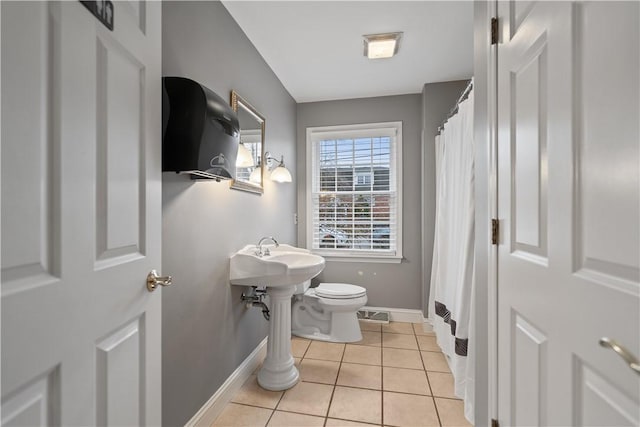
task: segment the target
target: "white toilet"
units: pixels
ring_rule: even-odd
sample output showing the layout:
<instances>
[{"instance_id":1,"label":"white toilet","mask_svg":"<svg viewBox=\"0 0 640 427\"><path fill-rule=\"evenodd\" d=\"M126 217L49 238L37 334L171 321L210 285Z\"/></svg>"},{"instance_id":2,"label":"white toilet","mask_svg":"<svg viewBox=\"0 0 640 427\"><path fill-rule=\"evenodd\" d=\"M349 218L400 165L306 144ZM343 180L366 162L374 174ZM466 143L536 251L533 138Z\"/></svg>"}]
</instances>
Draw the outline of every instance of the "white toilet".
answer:
<instances>
[{"instance_id":1,"label":"white toilet","mask_svg":"<svg viewBox=\"0 0 640 427\"><path fill-rule=\"evenodd\" d=\"M365 305L367 301L366 289L357 285L338 283L321 283L318 287L310 288L310 280L301 284L297 285L296 292L293 297L291 322L292 328L292 335L309 339L333 342L356 342L361 340L362 336L356 312Z\"/></svg>"}]
</instances>

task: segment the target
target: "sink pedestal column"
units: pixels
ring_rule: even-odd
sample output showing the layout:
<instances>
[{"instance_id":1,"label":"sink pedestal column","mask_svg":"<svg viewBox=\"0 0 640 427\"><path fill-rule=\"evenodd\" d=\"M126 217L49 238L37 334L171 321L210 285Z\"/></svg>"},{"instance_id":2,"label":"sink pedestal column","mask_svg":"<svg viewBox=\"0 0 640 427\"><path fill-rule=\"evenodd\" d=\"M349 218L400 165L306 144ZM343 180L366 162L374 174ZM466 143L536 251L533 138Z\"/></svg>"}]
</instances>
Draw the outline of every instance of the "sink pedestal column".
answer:
<instances>
[{"instance_id":1,"label":"sink pedestal column","mask_svg":"<svg viewBox=\"0 0 640 427\"><path fill-rule=\"evenodd\" d=\"M283 286L281 287L267 287L267 293L270 298L271 305L270 310L270 326L267 347L267 354L262 367L258 374L257 379L260 386L266 389L277 391L289 389L299 381L299 374L291 354L291 298L295 292L296 286Z\"/></svg>"}]
</instances>

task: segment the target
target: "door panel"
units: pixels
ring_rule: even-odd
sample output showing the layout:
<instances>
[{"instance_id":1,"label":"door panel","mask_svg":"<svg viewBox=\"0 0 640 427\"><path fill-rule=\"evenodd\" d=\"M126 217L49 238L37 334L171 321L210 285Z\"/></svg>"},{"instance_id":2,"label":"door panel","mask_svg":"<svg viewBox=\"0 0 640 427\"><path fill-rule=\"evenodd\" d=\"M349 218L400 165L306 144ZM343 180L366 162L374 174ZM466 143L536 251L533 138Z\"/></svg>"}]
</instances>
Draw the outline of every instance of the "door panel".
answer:
<instances>
[{"instance_id":1,"label":"door panel","mask_svg":"<svg viewBox=\"0 0 640 427\"><path fill-rule=\"evenodd\" d=\"M511 12L513 16L510 19L513 24L512 28L514 33L515 33L533 7L536 2L531 0L511 0Z\"/></svg>"},{"instance_id":2,"label":"door panel","mask_svg":"<svg viewBox=\"0 0 640 427\"><path fill-rule=\"evenodd\" d=\"M554 391L549 389L550 370L557 369L552 362L557 358L556 349L551 345L556 325L553 316L544 316L539 314L542 309L553 310L553 301L546 296L555 294L553 284L540 278L549 274L550 264L549 241L550 213L548 203L548 158L549 128L555 113L554 106L548 102L550 86L559 85L556 74L550 72L549 62L557 53L558 47L567 42L548 30L549 23L536 2L530 2L523 11L516 11L514 2L498 4L503 24L503 44L499 45L498 89L499 93L498 166L498 212L501 223L501 243L499 247L498 298L499 346L498 350L499 382L499 419L503 425L546 425L549 418L547 400Z\"/></svg>"},{"instance_id":3,"label":"door panel","mask_svg":"<svg viewBox=\"0 0 640 427\"><path fill-rule=\"evenodd\" d=\"M610 276L615 282L630 281L626 287L633 293L638 291L637 285L640 275L640 207L637 202L639 176L637 165L639 154L638 144L621 145L617 141L637 141L640 137L638 129L638 66L638 14L624 7L595 2L589 2L576 6L577 61L575 74L578 85L576 108L577 174L576 189L578 204L576 211L577 271L586 270L601 277ZM611 149L612 144L620 147L615 150ZM605 75L607 85L601 83Z\"/></svg>"},{"instance_id":4,"label":"door panel","mask_svg":"<svg viewBox=\"0 0 640 427\"><path fill-rule=\"evenodd\" d=\"M60 245L59 235L56 230L59 225L59 173L55 159L58 149L58 141L53 131L53 116L51 109L54 94L53 79L54 32L59 30L47 7L40 3L7 3L2 7L6 10L2 15L2 39L22 40L23 43L2 44L3 63L23 63L23 67L5 67L2 71L2 109L3 121L2 140L19 139L21 144L2 144L2 175L21 179L2 179L2 194L21 195L3 199L2 232L4 240L13 244L2 246L2 296L42 285L54 283L60 278L60 260L58 256ZM15 17L31 16L30 20L11 18Z\"/></svg>"},{"instance_id":5,"label":"door panel","mask_svg":"<svg viewBox=\"0 0 640 427\"><path fill-rule=\"evenodd\" d=\"M547 216L546 185L546 95L546 38L543 32L530 46L524 45L519 61L514 63L510 73L513 101L511 105L512 134L513 172L512 199L515 205L512 214L513 234L512 250L521 252L521 255L534 255L534 259L538 258L546 263L546 220Z\"/></svg>"},{"instance_id":6,"label":"door panel","mask_svg":"<svg viewBox=\"0 0 640 427\"><path fill-rule=\"evenodd\" d=\"M121 2L125 11L128 7L127 13L131 15L136 22L139 29L142 33L146 32L146 0L129 0Z\"/></svg>"},{"instance_id":7,"label":"door panel","mask_svg":"<svg viewBox=\"0 0 640 427\"><path fill-rule=\"evenodd\" d=\"M3 425L160 425L160 292L148 293L145 280L149 270L160 268L161 149L160 102L161 4L139 2L143 14L133 15L130 4L114 1L114 32L107 29L79 2L1 2L2 57L2 405ZM139 30L142 15L146 32Z\"/></svg>"},{"instance_id":8,"label":"door panel","mask_svg":"<svg viewBox=\"0 0 640 427\"><path fill-rule=\"evenodd\" d=\"M640 419L640 379L613 351L598 346L600 337L611 337L640 357L640 293L639 254L640 159L639 102L640 56L640 5L635 2L532 2L522 6L510 1L497 4L502 27L498 53L498 209L502 238L498 250L498 406L500 422L506 425L625 425Z\"/></svg>"},{"instance_id":9,"label":"door panel","mask_svg":"<svg viewBox=\"0 0 640 427\"><path fill-rule=\"evenodd\" d=\"M576 358L575 362L576 384L576 408L575 413L577 425L592 426L602 426L606 425L619 426L635 426L640 425L640 418L637 404L608 380L595 370L586 365L580 360Z\"/></svg>"},{"instance_id":10,"label":"door panel","mask_svg":"<svg viewBox=\"0 0 640 427\"><path fill-rule=\"evenodd\" d=\"M58 371L55 370L38 377L38 378L19 390L15 392L4 401L2 411L2 425L9 425L29 427L43 425L59 425L59 394Z\"/></svg>"},{"instance_id":11,"label":"door panel","mask_svg":"<svg viewBox=\"0 0 640 427\"><path fill-rule=\"evenodd\" d=\"M110 334L99 342L96 347L97 351L97 419L98 425L114 425L127 426L144 425L140 409L144 407L141 403L144 395L143 373L141 369L144 364L141 349L143 344L142 337L144 333L142 329L144 323L139 318Z\"/></svg>"},{"instance_id":12,"label":"door panel","mask_svg":"<svg viewBox=\"0 0 640 427\"><path fill-rule=\"evenodd\" d=\"M97 255L96 269L143 256L142 244L145 240L144 205L145 174L141 157L143 153L144 131L144 66L129 52L117 44L97 37L97 110L98 124L96 164L97 231L96 229Z\"/></svg>"},{"instance_id":13,"label":"door panel","mask_svg":"<svg viewBox=\"0 0 640 427\"><path fill-rule=\"evenodd\" d=\"M546 414L544 409L546 390L546 372L547 358L546 345L547 337L533 325L519 315L513 315L513 330L512 334L514 342L512 358L513 404L511 416L517 426L545 425Z\"/></svg>"}]
</instances>

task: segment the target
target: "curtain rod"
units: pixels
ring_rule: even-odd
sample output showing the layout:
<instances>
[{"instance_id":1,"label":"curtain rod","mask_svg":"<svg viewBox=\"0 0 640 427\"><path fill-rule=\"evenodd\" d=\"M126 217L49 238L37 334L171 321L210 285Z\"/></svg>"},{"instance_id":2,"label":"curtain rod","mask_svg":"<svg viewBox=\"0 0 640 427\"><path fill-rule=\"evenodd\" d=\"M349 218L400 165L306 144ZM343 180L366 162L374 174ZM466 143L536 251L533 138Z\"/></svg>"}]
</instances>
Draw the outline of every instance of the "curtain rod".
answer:
<instances>
[{"instance_id":1,"label":"curtain rod","mask_svg":"<svg viewBox=\"0 0 640 427\"><path fill-rule=\"evenodd\" d=\"M473 77L468 81L467 85L461 94L451 110L439 127L438 126L437 134L440 134L443 129L447 121L454 115L455 115L458 110L460 103L463 102L470 93L473 86Z\"/></svg>"}]
</instances>

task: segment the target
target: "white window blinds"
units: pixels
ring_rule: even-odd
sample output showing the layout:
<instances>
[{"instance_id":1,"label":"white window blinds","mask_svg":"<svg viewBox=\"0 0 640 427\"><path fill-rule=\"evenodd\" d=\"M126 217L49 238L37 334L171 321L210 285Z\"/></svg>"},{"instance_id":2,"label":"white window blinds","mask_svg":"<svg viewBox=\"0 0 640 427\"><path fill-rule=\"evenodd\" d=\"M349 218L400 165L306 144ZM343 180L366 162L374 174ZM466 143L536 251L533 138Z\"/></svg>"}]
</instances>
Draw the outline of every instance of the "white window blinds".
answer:
<instances>
[{"instance_id":1,"label":"white window blinds","mask_svg":"<svg viewBox=\"0 0 640 427\"><path fill-rule=\"evenodd\" d=\"M401 122L377 124L308 129L311 173L310 186L310 198L307 227L308 245L312 250L326 255L347 256L401 257L399 233L400 187L399 176L401 133Z\"/></svg>"}]
</instances>

